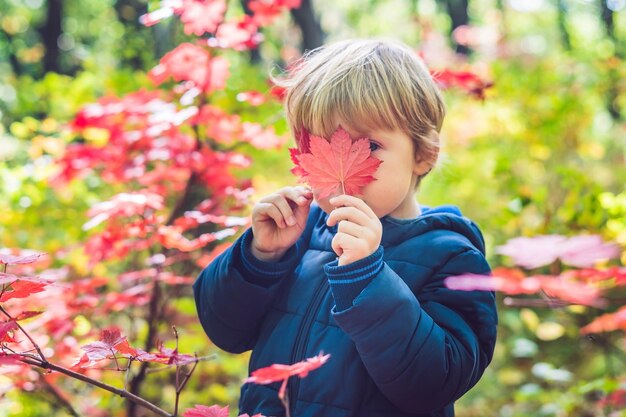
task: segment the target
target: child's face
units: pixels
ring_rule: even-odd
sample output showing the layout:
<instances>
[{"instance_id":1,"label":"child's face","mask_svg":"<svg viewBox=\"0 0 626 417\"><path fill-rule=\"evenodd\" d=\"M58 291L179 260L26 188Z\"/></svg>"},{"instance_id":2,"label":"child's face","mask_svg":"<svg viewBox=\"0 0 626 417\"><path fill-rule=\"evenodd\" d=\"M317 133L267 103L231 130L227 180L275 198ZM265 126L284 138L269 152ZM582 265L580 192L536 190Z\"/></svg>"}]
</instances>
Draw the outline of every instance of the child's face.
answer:
<instances>
[{"instance_id":1,"label":"child's face","mask_svg":"<svg viewBox=\"0 0 626 417\"><path fill-rule=\"evenodd\" d=\"M373 156L383 161L373 176L377 179L364 187L363 194L357 196L365 201L379 218L387 215L398 218L413 218L420 214L418 205L414 197L415 187L418 176L427 172L431 165L425 162L416 162L415 153L412 140L403 132L398 130L389 131L385 130L380 130L365 132L359 132L353 129L345 128L353 138L369 137ZM330 197L322 199L318 199L319 192L313 188L314 195L318 204L327 214L335 208L328 201Z\"/></svg>"}]
</instances>

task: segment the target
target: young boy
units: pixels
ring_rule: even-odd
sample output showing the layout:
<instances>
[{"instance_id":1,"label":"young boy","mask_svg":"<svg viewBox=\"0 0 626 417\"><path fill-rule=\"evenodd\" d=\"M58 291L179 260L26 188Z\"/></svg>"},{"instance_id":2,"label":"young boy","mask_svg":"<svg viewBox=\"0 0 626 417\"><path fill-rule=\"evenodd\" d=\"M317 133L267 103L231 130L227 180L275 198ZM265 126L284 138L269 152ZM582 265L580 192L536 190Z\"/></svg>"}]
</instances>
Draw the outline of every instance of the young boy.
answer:
<instances>
[{"instance_id":1,"label":"young boy","mask_svg":"<svg viewBox=\"0 0 626 417\"><path fill-rule=\"evenodd\" d=\"M291 417L454 416L453 403L477 382L491 359L495 343L497 319L493 293L453 291L444 287L444 277L466 273L486 274L491 270L484 256L484 242L478 227L452 206L421 207L414 198L415 188L436 162L439 146L438 134L444 115L444 103L427 69L409 47L389 41L357 40L336 43L308 54L284 83L288 92L286 100L287 119L296 138L306 137L304 131L328 139L340 124L354 138L369 137L372 155L382 161L372 181L359 196L339 195L320 200L318 190L289 186L261 199L252 210L252 226L233 246L202 271L194 287L199 317L208 336L219 347L234 354L252 349L249 372L275 363L290 364L322 353L332 355L326 364L302 379L291 378L288 391ZM239 404L241 413L282 416L286 413L277 395L279 383L270 385L244 384Z\"/></svg>"}]
</instances>

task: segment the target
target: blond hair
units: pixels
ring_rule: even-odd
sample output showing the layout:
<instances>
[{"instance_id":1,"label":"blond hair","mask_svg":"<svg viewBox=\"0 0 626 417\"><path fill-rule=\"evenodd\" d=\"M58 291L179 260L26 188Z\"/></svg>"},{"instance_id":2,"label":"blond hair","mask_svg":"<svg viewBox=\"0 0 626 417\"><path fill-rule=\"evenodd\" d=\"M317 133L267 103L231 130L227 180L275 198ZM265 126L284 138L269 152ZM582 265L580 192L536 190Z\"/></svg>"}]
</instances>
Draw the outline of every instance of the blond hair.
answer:
<instances>
[{"instance_id":1,"label":"blond hair","mask_svg":"<svg viewBox=\"0 0 626 417\"><path fill-rule=\"evenodd\" d=\"M286 116L291 130L298 143L303 131L329 138L340 121L359 132L375 130L401 130L413 140L416 158L430 160L434 165L439 151L439 134L445 113L444 101L427 68L415 52L405 45L395 41L385 40L348 40L321 47L309 52L295 64L294 69L285 77L273 81L287 89L285 104Z\"/></svg>"}]
</instances>

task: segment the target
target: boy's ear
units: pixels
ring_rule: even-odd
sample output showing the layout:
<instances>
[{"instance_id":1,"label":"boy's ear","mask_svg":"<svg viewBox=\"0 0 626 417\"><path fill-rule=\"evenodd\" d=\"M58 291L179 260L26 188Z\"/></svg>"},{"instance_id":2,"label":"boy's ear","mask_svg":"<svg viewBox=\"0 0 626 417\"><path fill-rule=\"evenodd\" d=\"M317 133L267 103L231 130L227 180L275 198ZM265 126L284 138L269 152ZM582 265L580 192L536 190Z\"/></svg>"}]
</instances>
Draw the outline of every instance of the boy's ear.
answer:
<instances>
[{"instance_id":1,"label":"boy's ear","mask_svg":"<svg viewBox=\"0 0 626 417\"><path fill-rule=\"evenodd\" d=\"M420 177L427 174L430 170L431 171L435 164L434 161L429 160L425 158L421 158L421 160L419 155L416 155L416 161L414 165L414 171L413 169L414 174Z\"/></svg>"},{"instance_id":2,"label":"boy's ear","mask_svg":"<svg viewBox=\"0 0 626 417\"><path fill-rule=\"evenodd\" d=\"M433 169L437 161L439 152L439 135L437 131L432 130L426 139L422 143L421 149L415 151L415 160L413 172L419 177L425 175Z\"/></svg>"}]
</instances>

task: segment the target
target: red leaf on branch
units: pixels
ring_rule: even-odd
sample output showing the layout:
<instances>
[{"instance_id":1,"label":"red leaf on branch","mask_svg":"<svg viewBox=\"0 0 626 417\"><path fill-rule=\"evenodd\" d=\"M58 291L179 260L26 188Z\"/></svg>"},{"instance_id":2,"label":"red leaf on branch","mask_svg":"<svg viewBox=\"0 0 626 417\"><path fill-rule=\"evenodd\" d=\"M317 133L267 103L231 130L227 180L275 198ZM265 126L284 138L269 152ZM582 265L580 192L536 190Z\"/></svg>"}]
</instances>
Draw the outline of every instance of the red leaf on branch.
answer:
<instances>
[{"instance_id":1,"label":"red leaf on branch","mask_svg":"<svg viewBox=\"0 0 626 417\"><path fill-rule=\"evenodd\" d=\"M8 333L18 329L17 325L16 325L15 321L12 320L10 321L0 323L0 342L15 342L15 341L12 336L8 335L10 334Z\"/></svg>"},{"instance_id":2,"label":"red leaf on branch","mask_svg":"<svg viewBox=\"0 0 626 417\"><path fill-rule=\"evenodd\" d=\"M0 290L0 302L5 302L11 299L21 298L25 298L32 294L44 291L44 289L52 282L35 277L19 277L18 279L8 283L0 283L4 286Z\"/></svg>"},{"instance_id":3,"label":"red leaf on branch","mask_svg":"<svg viewBox=\"0 0 626 417\"><path fill-rule=\"evenodd\" d=\"M99 361L113 358L118 353L134 357L139 355L138 351L130 347L125 336L121 336L120 329L106 329L102 331L100 340L88 344L80 348L85 351L85 354L78 363L83 367L89 367Z\"/></svg>"},{"instance_id":4,"label":"red leaf on branch","mask_svg":"<svg viewBox=\"0 0 626 417\"><path fill-rule=\"evenodd\" d=\"M351 195L359 195L363 187L375 179L373 175L381 161L371 156L370 146L368 138L362 138L352 141L347 131L339 126L328 141L321 137L310 135L310 153L301 153L291 150L292 160L295 160L296 166L291 172L300 176L300 180L307 183L314 189L319 190L319 198L325 198L338 192Z\"/></svg>"},{"instance_id":5,"label":"red leaf on branch","mask_svg":"<svg viewBox=\"0 0 626 417\"><path fill-rule=\"evenodd\" d=\"M197 405L194 408L188 409L184 412L183 417L229 417L229 406L221 407L215 405L211 406Z\"/></svg>"},{"instance_id":6,"label":"red leaf on branch","mask_svg":"<svg viewBox=\"0 0 626 417\"><path fill-rule=\"evenodd\" d=\"M602 315L593 320L592 322L580 329L582 334L596 333L609 332L618 330L622 330L626 331L626 305L615 312Z\"/></svg>"},{"instance_id":7,"label":"red leaf on branch","mask_svg":"<svg viewBox=\"0 0 626 417\"><path fill-rule=\"evenodd\" d=\"M446 278L444 282L447 288L454 290L469 291L498 291L509 295L534 294L543 291L549 296L576 304L599 306L604 302L600 297L600 290L586 283L571 280L569 275L553 276L541 275L525 277L519 270L496 269L491 276L468 274Z\"/></svg>"},{"instance_id":8,"label":"red leaf on branch","mask_svg":"<svg viewBox=\"0 0 626 417\"><path fill-rule=\"evenodd\" d=\"M267 367L258 369L252 372L251 376L245 380L245 383L268 384L285 380L292 376L297 376L301 378L306 377L310 371L314 370L322 366L330 358L329 354L324 355L321 353L318 355L300 362L290 365L278 364L274 364Z\"/></svg>"},{"instance_id":9,"label":"red leaf on branch","mask_svg":"<svg viewBox=\"0 0 626 417\"><path fill-rule=\"evenodd\" d=\"M167 348L162 343L159 347L159 353L148 354L152 357L148 358L144 358L140 357L137 359L144 361L152 362L161 363L169 365L184 365L196 362L198 360L195 356L187 354L180 354L177 349L173 349Z\"/></svg>"},{"instance_id":10,"label":"red leaf on branch","mask_svg":"<svg viewBox=\"0 0 626 417\"><path fill-rule=\"evenodd\" d=\"M26 320L26 319L34 317L39 315L43 313L43 311L24 311L20 313L13 319L16 321Z\"/></svg>"},{"instance_id":11,"label":"red leaf on branch","mask_svg":"<svg viewBox=\"0 0 626 417\"><path fill-rule=\"evenodd\" d=\"M433 78L440 88L445 89L457 87L477 98L483 100L485 99L485 90L493 85L493 83L484 81L476 74L466 71L455 71L446 69L442 71L432 71L431 74Z\"/></svg>"}]
</instances>

